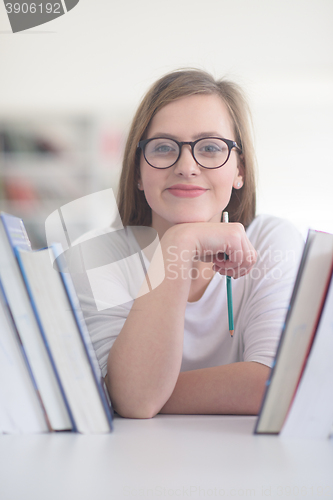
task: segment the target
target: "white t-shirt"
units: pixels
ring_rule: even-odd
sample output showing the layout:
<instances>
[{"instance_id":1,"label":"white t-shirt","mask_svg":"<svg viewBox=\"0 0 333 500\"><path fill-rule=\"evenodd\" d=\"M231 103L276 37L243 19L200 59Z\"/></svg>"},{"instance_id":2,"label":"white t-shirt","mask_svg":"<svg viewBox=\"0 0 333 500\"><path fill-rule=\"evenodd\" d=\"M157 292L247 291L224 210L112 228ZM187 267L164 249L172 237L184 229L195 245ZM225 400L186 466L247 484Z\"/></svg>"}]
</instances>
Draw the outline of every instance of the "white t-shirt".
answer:
<instances>
[{"instance_id":1,"label":"white t-shirt","mask_svg":"<svg viewBox=\"0 0 333 500\"><path fill-rule=\"evenodd\" d=\"M185 315L183 355L181 371L221 365L242 361L255 361L271 367L288 307L304 243L303 238L289 221L270 216L262 215L255 218L247 230L247 234L257 253L257 262L247 276L232 280L233 309L234 315L234 338L230 337L227 311L226 278L216 273L210 282L201 298L195 302L187 303ZM73 275L73 280L80 300L81 306L103 375L107 374L107 360L110 349L122 328L144 279L145 269L149 267L149 263L130 230L123 230L116 239L111 232L99 241L96 262L100 261L102 265L85 273Z\"/></svg>"}]
</instances>

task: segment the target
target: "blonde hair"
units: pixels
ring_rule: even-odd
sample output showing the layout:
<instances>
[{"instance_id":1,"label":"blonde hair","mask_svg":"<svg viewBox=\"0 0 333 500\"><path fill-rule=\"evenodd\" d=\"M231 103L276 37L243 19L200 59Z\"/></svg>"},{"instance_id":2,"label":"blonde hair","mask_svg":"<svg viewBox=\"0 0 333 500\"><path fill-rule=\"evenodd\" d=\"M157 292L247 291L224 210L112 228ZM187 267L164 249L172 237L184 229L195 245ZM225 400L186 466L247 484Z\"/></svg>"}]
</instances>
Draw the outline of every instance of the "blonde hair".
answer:
<instances>
[{"instance_id":1,"label":"blonde hair","mask_svg":"<svg viewBox=\"0 0 333 500\"><path fill-rule=\"evenodd\" d=\"M241 159L244 171L243 176L243 186L239 189L233 189L229 203L225 210L229 211L229 220L233 222L240 222L246 227L251 223L255 216L256 205L255 182L255 158L250 126L251 118L248 105L240 88L234 83L224 79L216 80L209 74L201 70L189 69L175 71L163 76L152 86L143 99L133 119L126 144L118 192L118 207L123 225L143 225L150 226L152 221L151 210L142 191L138 189L138 185L141 151L137 146L139 141L145 138L148 127L154 115L167 104L183 97L197 94L218 95L227 106L234 128L235 140L242 150Z\"/></svg>"}]
</instances>

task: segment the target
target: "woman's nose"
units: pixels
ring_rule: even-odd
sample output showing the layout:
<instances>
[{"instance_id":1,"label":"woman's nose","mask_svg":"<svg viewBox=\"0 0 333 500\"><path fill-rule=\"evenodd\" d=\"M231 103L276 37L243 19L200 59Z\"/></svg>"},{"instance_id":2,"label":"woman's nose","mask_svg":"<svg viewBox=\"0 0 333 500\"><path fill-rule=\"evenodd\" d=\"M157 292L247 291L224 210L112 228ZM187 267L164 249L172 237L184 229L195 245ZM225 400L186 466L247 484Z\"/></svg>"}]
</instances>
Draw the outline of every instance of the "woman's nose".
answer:
<instances>
[{"instance_id":1,"label":"woman's nose","mask_svg":"<svg viewBox=\"0 0 333 500\"><path fill-rule=\"evenodd\" d=\"M191 146L189 145L183 145L180 157L174 167L174 172L179 175L189 176L198 175L201 171L199 166L193 156Z\"/></svg>"}]
</instances>

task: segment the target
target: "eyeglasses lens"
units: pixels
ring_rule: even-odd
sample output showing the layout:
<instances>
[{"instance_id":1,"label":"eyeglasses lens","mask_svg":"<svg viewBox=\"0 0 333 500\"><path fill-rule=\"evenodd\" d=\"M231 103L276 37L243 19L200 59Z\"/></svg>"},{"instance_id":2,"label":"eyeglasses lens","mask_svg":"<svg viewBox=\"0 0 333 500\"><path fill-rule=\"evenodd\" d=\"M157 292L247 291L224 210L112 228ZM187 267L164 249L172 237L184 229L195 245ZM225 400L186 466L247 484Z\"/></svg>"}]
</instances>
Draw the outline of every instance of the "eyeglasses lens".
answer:
<instances>
[{"instance_id":1,"label":"eyeglasses lens","mask_svg":"<svg viewBox=\"0 0 333 500\"><path fill-rule=\"evenodd\" d=\"M223 140L216 138L206 138L199 141L195 144L193 153L196 160L199 164L207 168L215 168L224 164L228 158L229 150L227 144Z\"/></svg>"}]
</instances>

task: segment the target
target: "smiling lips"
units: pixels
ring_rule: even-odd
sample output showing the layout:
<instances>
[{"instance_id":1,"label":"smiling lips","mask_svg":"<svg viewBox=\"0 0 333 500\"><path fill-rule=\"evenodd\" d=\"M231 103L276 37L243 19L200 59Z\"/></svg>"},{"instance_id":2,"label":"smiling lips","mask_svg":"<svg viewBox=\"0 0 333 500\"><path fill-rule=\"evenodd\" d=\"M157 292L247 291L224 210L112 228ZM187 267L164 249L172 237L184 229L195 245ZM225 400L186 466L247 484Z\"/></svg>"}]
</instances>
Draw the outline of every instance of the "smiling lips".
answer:
<instances>
[{"instance_id":1,"label":"smiling lips","mask_svg":"<svg viewBox=\"0 0 333 500\"><path fill-rule=\"evenodd\" d=\"M177 197L183 197L192 198L197 197L203 194L207 191L207 189L194 185L176 184L167 189L168 192Z\"/></svg>"}]
</instances>

